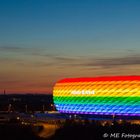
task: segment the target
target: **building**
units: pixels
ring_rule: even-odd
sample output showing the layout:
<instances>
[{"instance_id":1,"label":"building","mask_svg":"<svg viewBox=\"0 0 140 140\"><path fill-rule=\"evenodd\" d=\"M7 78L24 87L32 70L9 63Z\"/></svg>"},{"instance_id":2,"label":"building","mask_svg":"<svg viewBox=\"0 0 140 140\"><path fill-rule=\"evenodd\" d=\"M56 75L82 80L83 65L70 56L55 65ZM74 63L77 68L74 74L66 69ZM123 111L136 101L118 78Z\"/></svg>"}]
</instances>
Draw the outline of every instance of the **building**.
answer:
<instances>
[{"instance_id":1,"label":"building","mask_svg":"<svg viewBox=\"0 0 140 140\"><path fill-rule=\"evenodd\" d=\"M115 116L127 117L128 116L137 117L135 116L140 117L140 76L113 76L109 77L105 77L85 78L77 78L65 79L58 81L54 87L53 94L54 105L55 103L56 108L60 113L77 114L87 115L87 114L91 115L110 116L116 117Z\"/></svg>"}]
</instances>

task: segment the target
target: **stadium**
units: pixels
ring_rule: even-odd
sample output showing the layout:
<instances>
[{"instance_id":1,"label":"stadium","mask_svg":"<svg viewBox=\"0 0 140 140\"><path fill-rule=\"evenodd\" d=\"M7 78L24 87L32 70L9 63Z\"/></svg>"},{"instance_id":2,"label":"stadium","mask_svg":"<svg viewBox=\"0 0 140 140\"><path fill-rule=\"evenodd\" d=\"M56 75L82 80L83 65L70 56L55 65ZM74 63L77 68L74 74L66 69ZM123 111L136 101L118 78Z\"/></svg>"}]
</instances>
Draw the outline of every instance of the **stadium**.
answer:
<instances>
[{"instance_id":1,"label":"stadium","mask_svg":"<svg viewBox=\"0 0 140 140\"><path fill-rule=\"evenodd\" d=\"M60 113L71 114L94 116L111 117L109 116L124 117L136 117L140 118L140 76L108 76L110 77L106 77L84 78L70 78L61 80L56 83L54 87L53 94L53 98L56 108Z\"/></svg>"}]
</instances>

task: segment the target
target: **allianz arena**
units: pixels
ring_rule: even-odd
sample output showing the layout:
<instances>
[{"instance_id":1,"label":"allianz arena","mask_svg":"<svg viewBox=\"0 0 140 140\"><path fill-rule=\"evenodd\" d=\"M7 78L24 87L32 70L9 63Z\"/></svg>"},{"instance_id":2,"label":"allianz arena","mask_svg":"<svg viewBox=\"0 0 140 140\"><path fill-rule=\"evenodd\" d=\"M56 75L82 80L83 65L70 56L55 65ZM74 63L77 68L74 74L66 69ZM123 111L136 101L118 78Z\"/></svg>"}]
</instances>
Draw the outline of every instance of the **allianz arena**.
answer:
<instances>
[{"instance_id":1,"label":"allianz arena","mask_svg":"<svg viewBox=\"0 0 140 140\"><path fill-rule=\"evenodd\" d=\"M61 80L54 85L53 95L53 99L57 110L62 113L73 114L82 114L103 115L110 115L131 116L140 116L140 76L112 76L110 77L106 77L84 78L70 78Z\"/></svg>"}]
</instances>

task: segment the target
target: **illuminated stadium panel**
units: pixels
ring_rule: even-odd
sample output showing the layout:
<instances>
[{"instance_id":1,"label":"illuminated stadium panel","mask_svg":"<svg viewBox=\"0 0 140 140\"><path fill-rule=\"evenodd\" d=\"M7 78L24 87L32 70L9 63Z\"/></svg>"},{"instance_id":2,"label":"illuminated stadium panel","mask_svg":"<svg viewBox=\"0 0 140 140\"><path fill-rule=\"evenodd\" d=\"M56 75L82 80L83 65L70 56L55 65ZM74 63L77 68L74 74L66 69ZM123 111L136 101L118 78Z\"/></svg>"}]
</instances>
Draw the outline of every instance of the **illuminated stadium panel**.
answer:
<instances>
[{"instance_id":1,"label":"illuminated stadium panel","mask_svg":"<svg viewBox=\"0 0 140 140\"><path fill-rule=\"evenodd\" d=\"M64 79L56 83L54 87L53 93L53 97L55 105L58 111L63 113L80 114L88 114L105 115L109 115L136 116L140 116L140 76L114 76L112 77L106 77L84 78L78 78Z\"/></svg>"}]
</instances>

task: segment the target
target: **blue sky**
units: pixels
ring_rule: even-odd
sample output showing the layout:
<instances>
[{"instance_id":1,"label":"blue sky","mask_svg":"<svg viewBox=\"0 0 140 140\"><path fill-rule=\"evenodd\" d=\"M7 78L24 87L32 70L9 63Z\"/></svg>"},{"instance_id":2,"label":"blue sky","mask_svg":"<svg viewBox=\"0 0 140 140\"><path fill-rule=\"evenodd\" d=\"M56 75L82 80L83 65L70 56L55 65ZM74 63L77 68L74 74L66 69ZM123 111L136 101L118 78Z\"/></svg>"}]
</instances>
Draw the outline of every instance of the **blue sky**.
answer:
<instances>
[{"instance_id":1,"label":"blue sky","mask_svg":"<svg viewBox=\"0 0 140 140\"><path fill-rule=\"evenodd\" d=\"M139 74L140 66L139 67L140 59L139 55L140 51L140 27L139 29L140 21L140 0L0 0L0 61L2 68L0 71L1 84L5 82L0 88L2 90L6 87L9 82L13 83L12 87L8 87L9 92L25 92L21 90L25 87L32 87L31 89L27 88L30 92L45 92L45 91L51 92L52 87L56 80L66 77L76 77L106 75L120 75L124 74L133 75ZM30 79L29 83L25 84L27 79L21 76L21 72L26 76L30 75ZM36 89L37 82L32 82L34 78L39 79L40 85ZM16 90L17 83L19 83L20 90ZM45 84L50 85L47 90L46 90ZM17 81L14 85L13 81ZM40 88L44 85L42 89Z\"/></svg>"}]
</instances>

